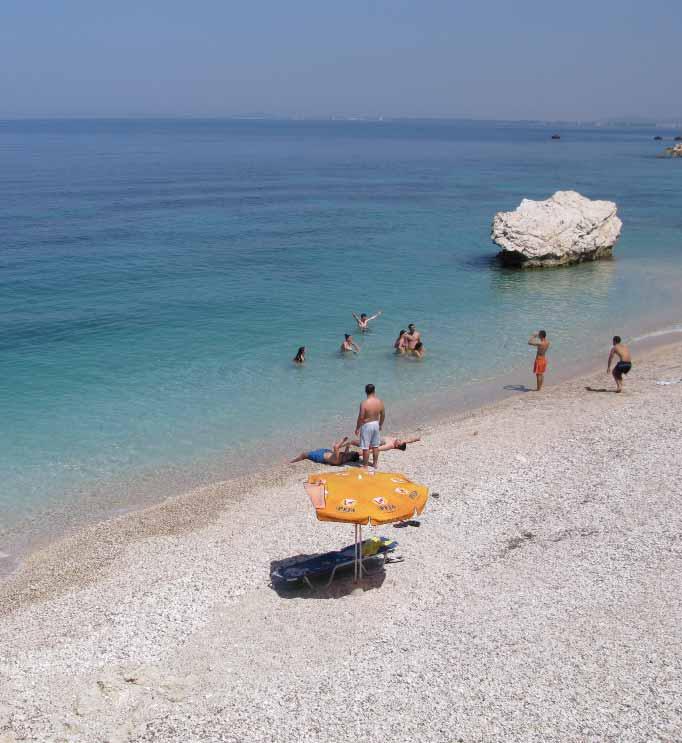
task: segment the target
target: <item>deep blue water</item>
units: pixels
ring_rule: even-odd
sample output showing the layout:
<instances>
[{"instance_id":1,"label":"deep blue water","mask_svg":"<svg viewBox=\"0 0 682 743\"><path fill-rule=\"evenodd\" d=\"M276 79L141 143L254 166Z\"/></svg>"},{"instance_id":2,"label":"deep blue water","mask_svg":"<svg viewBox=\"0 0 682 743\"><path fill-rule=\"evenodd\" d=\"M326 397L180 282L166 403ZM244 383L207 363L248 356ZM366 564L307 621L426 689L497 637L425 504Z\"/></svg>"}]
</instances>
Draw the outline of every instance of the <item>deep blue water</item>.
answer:
<instances>
[{"instance_id":1,"label":"deep blue water","mask_svg":"<svg viewBox=\"0 0 682 743\"><path fill-rule=\"evenodd\" d=\"M529 382L528 334L542 325L551 333L554 364L603 348L613 331L629 337L649 323L677 321L682 269L682 162L656 158L665 143L653 142L654 130L564 129L559 143L545 127L463 122L35 121L0 123L0 510L6 524L64 501L74 492L94 490L106 500L107 483L134 480L172 466L178 471L231 474L232 468L261 465L268 451L325 445L316 432L349 432L365 382L373 381L393 410L416 408L419 397L465 391L468 385L518 370L519 382ZM624 226L615 261L545 272L515 273L491 265L490 224L495 211L514 209L522 198L545 198L560 188L617 201ZM385 311L361 343L360 357L345 360L336 352L344 333L353 330L351 311ZM390 347L398 330L412 320L422 331L429 356L421 363L393 357ZM299 345L307 345L309 358L304 369L289 362Z\"/></svg>"}]
</instances>

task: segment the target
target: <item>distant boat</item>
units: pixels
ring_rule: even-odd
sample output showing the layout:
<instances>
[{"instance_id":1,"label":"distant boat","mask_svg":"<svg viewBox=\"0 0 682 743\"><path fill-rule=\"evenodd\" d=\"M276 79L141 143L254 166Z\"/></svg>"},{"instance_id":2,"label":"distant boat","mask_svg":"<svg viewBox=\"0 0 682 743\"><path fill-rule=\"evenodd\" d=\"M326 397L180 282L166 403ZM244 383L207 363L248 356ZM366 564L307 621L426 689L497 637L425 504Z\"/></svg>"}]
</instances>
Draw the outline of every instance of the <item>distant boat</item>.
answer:
<instances>
[{"instance_id":1,"label":"distant boat","mask_svg":"<svg viewBox=\"0 0 682 743\"><path fill-rule=\"evenodd\" d=\"M682 136L677 136L673 139L676 141L682 141Z\"/></svg>"},{"instance_id":2,"label":"distant boat","mask_svg":"<svg viewBox=\"0 0 682 743\"><path fill-rule=\"evenodd\" d=\"M663 139L662 136L660 136L658 135L654 137L654 140L661 141Z\"/></svg>"},{"instance_id":3,"label":"distant boat","mask_svg":"<svg viewBox=\"0 0 682 743\"><path fill-rule=\"evenodd\" d=\"M561 139L560 135L558 134L553 134L550 139L557 140Z\"/></svg>"}]
</instances>

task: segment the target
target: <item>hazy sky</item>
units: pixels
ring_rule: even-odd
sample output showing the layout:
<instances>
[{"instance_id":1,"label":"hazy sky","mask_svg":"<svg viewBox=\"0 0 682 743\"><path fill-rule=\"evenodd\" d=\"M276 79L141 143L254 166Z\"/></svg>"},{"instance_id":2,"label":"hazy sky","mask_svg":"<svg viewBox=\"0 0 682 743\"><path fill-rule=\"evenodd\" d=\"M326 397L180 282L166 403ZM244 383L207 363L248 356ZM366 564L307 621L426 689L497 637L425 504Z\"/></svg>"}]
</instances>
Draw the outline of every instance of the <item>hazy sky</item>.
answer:
<instances>
[{"instance_id":1,"label":"hazy sky","mask_svg":"<svg viewBox=\"0 0 682 743\"><path fill-rule=\"evenodd\" d=\"M682 116L682 17L680 0L449 0L239 0L2 0L0 7L0 117L33 116L226 115L251 112L297 115L453 116L491 118L597 118L640 115L657 117Z\"/></svg>"}]
</instances>

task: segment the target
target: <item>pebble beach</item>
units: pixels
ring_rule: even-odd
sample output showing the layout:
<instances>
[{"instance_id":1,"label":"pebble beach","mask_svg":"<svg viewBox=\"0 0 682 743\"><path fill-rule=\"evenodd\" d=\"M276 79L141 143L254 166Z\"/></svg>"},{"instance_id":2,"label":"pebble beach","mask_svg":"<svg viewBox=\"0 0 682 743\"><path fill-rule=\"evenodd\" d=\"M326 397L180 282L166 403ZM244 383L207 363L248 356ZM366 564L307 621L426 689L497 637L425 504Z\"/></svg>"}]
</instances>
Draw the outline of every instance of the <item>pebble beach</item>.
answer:
<instances>
[{"instance_id":1,"label":"pebble beach","mask_svg":"<svg viewBox=\"0 0 682 743\"><path fill-rule=\"evenodd\" d=\"M328 589L285 589L270 584L270 572L281 560L338 548L352 542L352 528L318 522L301 486L306 474L320 468L306 462L254 478L216 484L88 528L31 554L0 586L0 742L141 743L344 741L372 738L402 741L666 741L682 741L682 456L682 343L642 352L633 346L635 363L621 396L603 369L554 385L539 394L527 392L423 429L420 444L382 455L381 468L398 470L429 486L433 494L416 526L368 530L397 539L403 562L376 567L358 587L343 575Z\"/></svg>"}]
</instances>

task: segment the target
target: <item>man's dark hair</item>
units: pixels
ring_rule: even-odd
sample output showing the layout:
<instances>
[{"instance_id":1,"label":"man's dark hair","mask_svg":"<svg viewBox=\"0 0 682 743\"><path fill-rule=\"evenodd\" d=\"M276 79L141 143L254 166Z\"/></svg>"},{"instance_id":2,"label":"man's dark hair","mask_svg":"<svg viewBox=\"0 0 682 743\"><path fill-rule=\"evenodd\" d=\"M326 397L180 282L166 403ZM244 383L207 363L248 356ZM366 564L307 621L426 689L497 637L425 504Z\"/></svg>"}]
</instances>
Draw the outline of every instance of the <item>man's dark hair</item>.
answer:
<instances>
[{"instance_id":1,"label":"man's dark hair","mask_svg":"<svg viewBox=\"0 0 682 743\"><path fill-rule=\"evenodd\" d=\"M357 451L353 451L349 453L349 461L354 462L356 462L360 460L360 453Z\"/></svg>"},{"instance_id":2,"label":"man's dark hair","mask_svg":"<svg viewBox=\"0 0 682 743\"><path fill-rule=\"evenodd\" d=\"M409 323L408 326L408 328L413 328L415 327L414 323Z\"/></svg>"},{"instance_id":3,"label":"man's dark hair","mask_svg":"<svg viewBox=\"0 0 682 743\"><path fill-rule=\"evenodd\" d=\"M375 392L375 388L374 384L370 384L372 383L366 385L365 390L366 394L369 395L374 393Z\"/></svg>"},{"instance_id":4,"label":"man's dark hair","mask_svg":"<svg viewBox=\"0 0 682 743\"><path fill-rule=\"evenodd\" d=\"M344 334L345 336L345 340L347 340L352 336L349 334Z\"/></svg>"},{"instance_id":5,"label":"man's dark hair","mask_svg":"<svg viewBox=\"0 0 682 743\"><path fill-rule=\"evenodd\" d=\"M423 347L423 343L420 341L415 344L415 350L421 350Z\"/></svg>"},{"instance_id":6,"label":"man's dark hair","mask_svg":"<svg viewBox=\"0 0 682 743\"><path fill-rule=\"evenodd\" d=\"M402 443L396 447L394 447L402 451L405 451L407 447L407 444L404 442Z\"/></svg>"},{"instance_id":7,"label":"man's dark hair","mask_svg":"<svg viewBox=\"0 0 682 743\"><path fill-rule=\"evenodd\" d=\"M617 335L616 334L613 338L613 343L614 345L622 343L621 342L621 337Z\"/></svg>"},{"instance_id":8,"label":"man's dark hair","mask_svg":"<svg viewBox=\"0 0 682 743\"><path fill-rule=\"evenodd\" d=\"M367 317L366 313L361 313L361 317L360 315L361 318L365 318Z\"/></svg>"},{"instance_id":9,"label":"man's dark hair","mask_svg":"<svg viewBox=\"0 0 682 743\"><path fill-rule=\"evenodd\" d=\"M547 338L546 337L546 331L544 330L540 330L538 334L541 339Z\"/></svg>"}]
</instances>

